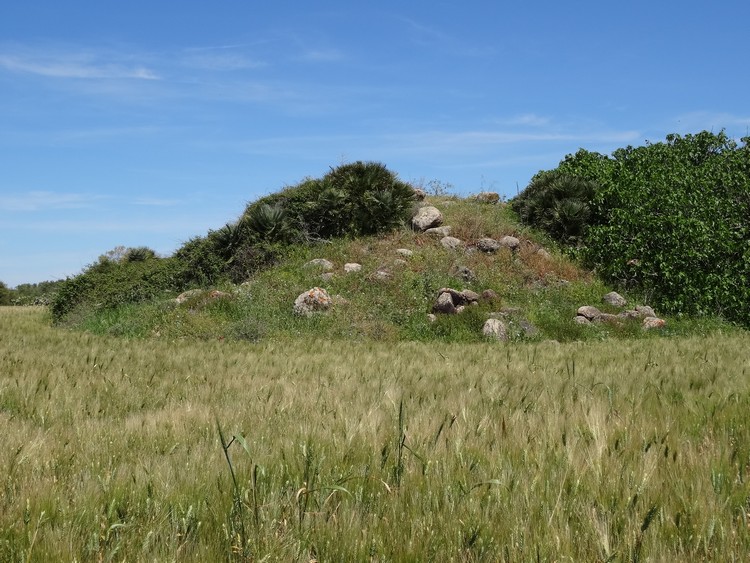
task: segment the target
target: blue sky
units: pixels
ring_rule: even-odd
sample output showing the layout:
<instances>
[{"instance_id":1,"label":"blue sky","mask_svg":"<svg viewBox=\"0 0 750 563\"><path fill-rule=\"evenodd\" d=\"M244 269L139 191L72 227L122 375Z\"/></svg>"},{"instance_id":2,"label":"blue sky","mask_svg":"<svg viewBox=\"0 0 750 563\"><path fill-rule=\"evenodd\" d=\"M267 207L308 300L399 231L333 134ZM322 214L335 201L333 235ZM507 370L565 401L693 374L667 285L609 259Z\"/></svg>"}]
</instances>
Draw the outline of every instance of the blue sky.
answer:
<instances>
[{"instance_id":1,"label":"blue sky","mask_svg":"<svg viewBox=\"0 0 750 563\"><path fill-rule=\"evenodd\" d=\"M380 160L406 181L448 183L462 196L490 189L512 198L538 170L553 168L567 154L582 148L608 153L619 147L663 140L666 134L724 129L737 139L750 131L750 74L747 61L747 39L750 5L747 1L637 0L626 3L537 1L393 2L253 2L240 0L161 2L41 1L3 2L0 8L0 280L11 286L73 276L115 246L149 246L167 256L187 240L238 218L246 203L347 161Z\"/></svg>"}]
</instances>

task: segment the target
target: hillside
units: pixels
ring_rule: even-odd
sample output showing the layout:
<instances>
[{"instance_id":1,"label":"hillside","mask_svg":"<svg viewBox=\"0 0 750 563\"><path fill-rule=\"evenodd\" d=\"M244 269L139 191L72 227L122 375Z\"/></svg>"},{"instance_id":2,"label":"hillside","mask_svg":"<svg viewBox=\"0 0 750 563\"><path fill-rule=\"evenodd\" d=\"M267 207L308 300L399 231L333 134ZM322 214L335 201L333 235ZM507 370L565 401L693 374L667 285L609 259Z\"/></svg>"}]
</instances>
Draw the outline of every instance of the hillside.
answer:
<instances>
[{"instance_id":1,"label":"hillside","mask_svg":"<svg viewBox=\"0 0 750 563\"><path fill-rule=\"evenodd\" d=\"M199 287L177 299L180 290L136 303L79 309L65 321L94 332L136 337L258 340L309 337L352 339L479 342L487 339L482 330L489 317L502 321L507 340L553 340L562 341L678 334L706 331L723 325L717 320L666 318L666 326L656 331L644 331L641 318L613 318L637 305L648 305L636 295L624 295L631 302L624 308L603 303L602 296L613 290L560 253L552 241L519 224L512 210L502 202L487 203L473 197L429 196L419 206L435 206L443 215L442 228L450 227L450 238L445 239L446 232L421 232L405 226L376 235L338 238L291 246L278 256L277 263L255 273L242 283ZM442 288L474 292L480 298L457 314L432 313ZM307 316L294 314L293 305L299 295L316 287L325 289L332 303L326 311ZM604 322L576 323L576 311L583 305L595 306L605 313ZM516 249L502 246L492 253L482 246L481 239L500 240L508 236L519 240ZM320 265L309 264L314 260L331 262Z\"/></svg>"}]
</instances>

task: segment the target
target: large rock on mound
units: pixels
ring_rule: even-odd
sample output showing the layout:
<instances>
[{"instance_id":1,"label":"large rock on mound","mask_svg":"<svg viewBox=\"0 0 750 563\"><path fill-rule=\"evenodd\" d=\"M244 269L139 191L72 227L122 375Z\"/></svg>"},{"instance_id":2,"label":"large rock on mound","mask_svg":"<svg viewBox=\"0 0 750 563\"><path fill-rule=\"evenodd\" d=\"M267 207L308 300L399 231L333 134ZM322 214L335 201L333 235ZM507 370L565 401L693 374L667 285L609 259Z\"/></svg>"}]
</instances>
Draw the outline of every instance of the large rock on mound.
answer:
<instances>
[{"instance_id":1,"label":"large rock on mound","mask_svg":"<svg viewBox=\"0 0 750 563\"><path fill-rule=\"evenodd\" d=\"M299 316L304 316L308 317L317 312L322 312L328 310L333 302L326 289L315 287L299 295L295 300L293 309L295 314Z\"/></svg>"},{"instance_id":2,"label":"large rock on mound","mask_svg":"<svg viewBox=\"0 0 750 563\"><path fill-rule=\"evenodd\" d=\"M507 327L500 319L490 318L484 324L482 330L484 336L486 337L495 339L501 341L507 341L508 339Z\"/></svg>"},{"instance_id":3,"label":"large rock on mound","mask_svg":"<svg viewBox=\"0 0 750 563\"><path fill-rule=\"evenodd\" d=\"M612 291L603 296L602 301L616 307L623 307L627 305L627 301L619 293Z\"/></svg>"},{"instance_id":4,"label":"large rock on mound","mask_svg":"<svg viewBox=\"0 0 750 563\"><path fill-rule=\"evenodd\" d=\"M475 195L474 198L477 201L483 203L495 204L499 202L500 198L497 192L484 191L486 192L481 192Z\"/></svg>"},{"instance_id":5,"label":"large rock on mound","mask_svg":"<svg viewBox=\"0 0 750 563\"><path fill-rule=\"evenodd\" d=\"M322 258L317 258L312 260L311 260L304 265L304 267L309 268L318 268L326 272L332 271L334 268L334 264L330 261L326 259Z\"/></svg>"},{"instance_id":6,"label":"large rock on mound","mask_svg":"<svg viewBox=\"0 0 750 563\"><path fill-rule=\"evenodd\" d=\"M416 214L412 219L412 225L415 230L421 231L440 226L443 221L443 215L438 209L433 206L425 206L419 208Z\"/></svg>"}]
</instances>

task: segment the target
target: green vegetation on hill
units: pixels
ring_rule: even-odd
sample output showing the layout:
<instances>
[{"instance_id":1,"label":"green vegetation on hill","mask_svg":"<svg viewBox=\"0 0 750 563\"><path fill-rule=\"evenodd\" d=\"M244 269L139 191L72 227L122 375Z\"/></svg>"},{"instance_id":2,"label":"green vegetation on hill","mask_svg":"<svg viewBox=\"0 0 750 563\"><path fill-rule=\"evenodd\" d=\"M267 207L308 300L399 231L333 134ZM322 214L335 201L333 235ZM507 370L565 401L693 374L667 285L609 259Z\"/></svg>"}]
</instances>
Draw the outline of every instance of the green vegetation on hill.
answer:
<instances>
[{"instance_id":1,"label":"green vegetation on hill","mask_svg":"<svg viewBox=\"0 0 750 563\"><path fill-rule=\"evenodd\" d=\"M636 305L651 304L660 315L673 314L660 334L682 334L724 326L716 317L745 321L749 296L750 253L747 244L746 185L737 170L747 162L747 147L739 148L722 135L701 134L695 137L670 137L668 144L618 150L612 158L581 150L561 163L557 170L540 172L511 206L433 193L426 203L438 206L460 245L455 251L441 245L440 238L412 230L407 224L417 205L414 189L381 164L358 162L337 167L320 179L310 179L249 204L238 221L187 242L170 257L159 257L148 248L124 249L109 254L60 286L50 308L55 322L98 332L130 336L187 337L252 340L301 336L398 340L482 341L482 327L490 314L502 314L509 324L510 339L571 340L644 336L639 323L626 320L587 326L572 322L579 306L598 305L608 315L619 311L600 302L613 283ZM441 287L480 292L491 289L496 296L455 315L427 319ZM334 298L332 310L312 318L295 317L291 306L297 296L315 286L325 287ZM519 247L490 254L476 250L481 238L500 239L508 234L520 239ZM689 179L670 172L668 185L648 183L640 167L661 164L648 178L661 178L673 168ZM693 187L700 177L714 182L716 175L725 183L697 198ZM333 271L323 280L321 270L304 266L317 257L333 262ZM560 246L594 267L601 280L558 251ZM175 296L191 288L204 291L178 304ZM361 271L343 272L345 263L361 263ZM399 253L401 248L412 252L408 258ZM535 229L519 225L518 217ZM689 166L701 168L688 175Z\"/></svg>"},{"instance_id":2,"label":"green vegetation on hill","mask_svg":"<svg viewBox=\"0 0 750 563\"><path fill-rule=\"evenodd\" d=\"M582 150L565 158L555 170L541 172L533 178L528 188L510 203L526 224L543 230L560 242L573 248L574 254L606 281L647 296L654 306L667 313L693 315L718 315L750 327L750 138L743 138L739 145L723 133L715 134L704 131L695 135L671 135L663 142L619 149L609 156Z\"/></svg>"}]
</instances>

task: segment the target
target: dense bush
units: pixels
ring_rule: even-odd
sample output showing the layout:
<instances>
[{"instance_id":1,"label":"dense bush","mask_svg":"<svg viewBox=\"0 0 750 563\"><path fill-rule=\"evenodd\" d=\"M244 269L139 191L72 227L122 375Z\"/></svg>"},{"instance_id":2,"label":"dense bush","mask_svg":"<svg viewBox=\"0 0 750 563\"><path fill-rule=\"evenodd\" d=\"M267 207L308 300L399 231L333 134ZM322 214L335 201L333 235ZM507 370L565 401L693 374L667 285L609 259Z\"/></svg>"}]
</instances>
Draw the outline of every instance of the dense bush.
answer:
<instances>
[{"instance_id":1,"label":"dense bush","mask_svg":"<svg viewBox=\"0 0 750 563\"><path fill-rule=\"evenodd\" d=\"M525 191L512 201L512 209L517 212L522 222L532 225L543 230L553 238L563 244L576 245L581 241L584 232L590 221L591 205L595 192L595 183L559 170L541 172L536 174Z\"/></svg>"},{"instance_id":2,"label":"dense bush","mask_svg":"<svg viewBox=\"0 0 750 563\"><path fill-rule=\"evenodd\" d=\"M197 287L207 287L245 281L256 272L274 263L288 250L299 244L334 237L374 234L394 228L410 217L414 200L414 190L380 163L356 162L337 167L320 179L306 179L299 184L263 198L249 205L238 221L189 240L170 258L159 258L154 251L146 247L129 248L118 247L110 251L76 277L64 281L52 303L53 318L59 322L75 311L93 308L111 308Z\"/></svg>"},{"instance_id":3,"label":"dense bush","mask_svg":"<svg viewBox=\"0 0 750 563\"><path fill-rule=\"evenodd\" d=\"M723 133L702 132L695 135L669 135L664 142L619 149L609 157L581 150L563 161L555 171L538 174L535 179L564 174L594 183L594 194L589 203L589 214L582 231L582 258L606 279L641 291L664 312L694 314L718 314L750 326L750 160L749 137L738 144ZM523 221L550 231L545 219L553 213L554 200L545 212L525 213L529 200L535 200L537 187L533 182L513 205Z\"/></svg>"},{"instance_id":4,"label":"dense bush","mask_svg":"<svg viewBox=\"0 0 750 563\"><path fill-rule=\"evenodd\" d=\"M307 179L298 185L259 200L248 207L241 221L248 230L247 236L252 239L274 242L288 242L344 236L354 236L375 234L389 230L402 224L412 215L414 201L414 192L411 186L399 180L395 174L378 162L358 162L342 165L333 169L321 179Z\"/></svg>"},{"instance_id":5,"label":"dense bush","mask_svg":"<svg viewBox=\"0 0 750 563\"><path fill-rule=\"evenodd\" d=\"M136 303L171 294L181 289L180 275L183 265L175 258L157 258L154 253L153 257L141 260L112 260L103 256L95 263L86 268L82 273L61 283L50 306L50 310L55 321L60 322L73 313L94 309L113 308L126 303Z\"/></svg>"}]
</instances>

